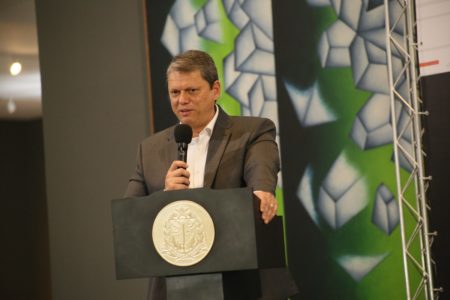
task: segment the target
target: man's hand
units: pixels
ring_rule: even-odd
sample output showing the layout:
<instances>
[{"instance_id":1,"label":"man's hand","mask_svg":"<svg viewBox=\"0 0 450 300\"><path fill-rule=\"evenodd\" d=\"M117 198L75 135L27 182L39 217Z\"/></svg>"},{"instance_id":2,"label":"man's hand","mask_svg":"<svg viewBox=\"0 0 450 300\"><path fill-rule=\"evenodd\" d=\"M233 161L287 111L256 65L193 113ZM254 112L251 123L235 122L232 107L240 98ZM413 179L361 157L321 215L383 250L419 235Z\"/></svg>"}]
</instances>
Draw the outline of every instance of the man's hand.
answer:
<instances>
[{"instance_id":1,"label":"man's hand","mask_svg":"<svg viewBox=\"0 0 450 300\"><path fill-rule=\"evenodd\" d=\"M254 193L260 200L260 209L264 223L269 223L273 218L276 214L278 206L277 200L276 199L273 194L269 192L259 191L254 191Z\"/></svg>"},{"instance_id":2,"label":"man's hand","mask_svg":"<svg viewBox=\"0 0 450 300\"><path fill-rule=\"evenodd\" d=\"M175 160L171 165L166 175L165 180L165 191L169 190L173 190L188 189L190 184L189 179L190 175L187 169L187 165L185 161Z\"/></svg>"}]
</instances>

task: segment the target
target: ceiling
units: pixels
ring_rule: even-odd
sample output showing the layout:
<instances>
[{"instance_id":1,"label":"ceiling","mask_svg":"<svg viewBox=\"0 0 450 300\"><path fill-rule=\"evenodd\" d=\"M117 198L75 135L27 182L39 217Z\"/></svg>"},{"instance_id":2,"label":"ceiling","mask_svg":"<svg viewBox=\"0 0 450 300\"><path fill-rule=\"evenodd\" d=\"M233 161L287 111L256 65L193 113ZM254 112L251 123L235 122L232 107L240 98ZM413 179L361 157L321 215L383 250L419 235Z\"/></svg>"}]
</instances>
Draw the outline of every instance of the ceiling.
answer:
<instances>
[{"instance_id":1,"label":"ceiling","mask_svg":"<svg viewBox=\"0 0 450 300\"><path fill-rule=\"evenodd\" d=\"M36 23L34 0L0 0L0 120L24 120L40 118L42 114L41 101L41 91L39 65ZM19 61L22 65L22 72L16 76L12 76L9 71L10 65L15 61Z\"/></svg>"}]
</instances>

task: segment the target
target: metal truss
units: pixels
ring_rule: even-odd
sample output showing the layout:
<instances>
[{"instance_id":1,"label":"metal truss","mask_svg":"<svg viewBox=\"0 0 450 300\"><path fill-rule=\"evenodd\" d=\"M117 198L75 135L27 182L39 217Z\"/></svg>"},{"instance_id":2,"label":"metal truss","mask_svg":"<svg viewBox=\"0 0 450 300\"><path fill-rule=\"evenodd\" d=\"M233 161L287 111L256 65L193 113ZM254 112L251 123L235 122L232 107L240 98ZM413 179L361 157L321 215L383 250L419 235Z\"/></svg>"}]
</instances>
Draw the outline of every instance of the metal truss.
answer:
<instances>
[{"instance_id":1,"label":"metal truss","mask_svg":"<svg viewBox=\"0 0 450 300\"><path fill-rule=\"evenodd\" d=\"M436 233L429 233L427 214L430 208L426 198L426 193L431 177L424 176L424 159L426 155L422 146L423 129L421 123L428 113L421 110L422 102L419 97L418 88L419 73L417 59L417 43L414 0L384 0L385 8L386 44L391 103L391 114L393 133L393 142L397 187L397 198L399 202L400 223L406 290L407 299L438 299L440 290L433 287L432 267L433 262L430 254L431 241Z\"/></svg>"}]
</instances>

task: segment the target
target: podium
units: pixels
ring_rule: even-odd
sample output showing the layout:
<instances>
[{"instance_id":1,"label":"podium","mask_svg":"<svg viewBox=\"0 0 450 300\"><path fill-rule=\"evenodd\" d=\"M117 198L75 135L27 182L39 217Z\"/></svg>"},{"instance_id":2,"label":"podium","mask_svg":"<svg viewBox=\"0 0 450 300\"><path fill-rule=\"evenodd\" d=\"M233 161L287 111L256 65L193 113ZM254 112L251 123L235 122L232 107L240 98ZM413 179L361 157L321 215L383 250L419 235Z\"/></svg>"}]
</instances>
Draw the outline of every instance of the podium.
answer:
<instances>
[{"instance_id":1,"label":"podium","mask_svg":"<svg viewBox=\"0 0 450 300\"><path fill-rule=\"evenodd\" d=\"M282 221L280 217L276 217L268 224L263 223L259 210L259 201L249 188L214 190L202 188L164 192L160 191L145 197L112 200L113 236L117 279L124 279L154 277L166 277L167 299L260 299L264 293L261 274L263 270L273 271L277 274L288 274L285 263ZM198 204L207 211L214 224L214 240L208 254L197 263L187 266L179 266L168 262L159 254L153 242L152 235L153 223L158 214L165 206L180 200L188 200ZM283 287L286 282L280 282L280 278L273 278L275 285L282 289L277 294L282 299L293 294L292 284L288 287Z\"/></svg>"}]
</instances>

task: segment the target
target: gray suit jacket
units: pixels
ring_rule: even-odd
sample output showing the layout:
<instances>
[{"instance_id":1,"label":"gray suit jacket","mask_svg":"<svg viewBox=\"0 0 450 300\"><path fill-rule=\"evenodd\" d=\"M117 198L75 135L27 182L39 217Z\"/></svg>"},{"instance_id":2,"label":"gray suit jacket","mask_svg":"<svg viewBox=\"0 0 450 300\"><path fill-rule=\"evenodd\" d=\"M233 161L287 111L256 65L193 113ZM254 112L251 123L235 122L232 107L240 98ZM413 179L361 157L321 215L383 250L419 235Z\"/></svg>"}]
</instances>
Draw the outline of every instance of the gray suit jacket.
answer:
<instances>
[{"instance_id":1,"label":"gray suit jacket","mask_svg":"<svg viewBox=\"0 0 450 300\"><path fill-rule=\"evenodd\" d=\"M277 180L277 174L280 168L278 147L275 141L276 131L274 124L268 119L252 117L230 117L220 109L218 117L209 144L205 170L204 187L219 189L229 188L250 187L256 190L271 192L275 191ZM136 170L130 179L125 196L130 197L144 196L164 188L165 176L172 162L177 159L177 145L174 139L174 126L146 138L138 147Z\"/></svg>"},{"instance_id":2,"label":"gray suit jacket","mask_svg":"<svg viewBox=\"0 0 450 300\"><path fill-rule=\"evenodd\" d=\"M274 192L277 184L277 177L280 167L278 147L275 141L276 131L274 124L268 119L252 117L230 117L220 109L218 117L209 144L205 168L204 187L216 189L247 187L263 191ZM138 147L136 170L130 179L125 196L130 197L144 196L165 188L164 187L166 173L173 161L177 159L177 145L174 139L174 126L146 138ZM282 288L281 294L291 295L296 293L296 286L286 269L269 270L261 273L262 284L265 288L263 299L284 299L288 296L279 298L271 295L280 285L275 278L282 278L285 283ZM164 278L150 278L148 294L148 299L155 300L165 300L166 298Z\"/></svg>"}]
</instances>

